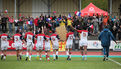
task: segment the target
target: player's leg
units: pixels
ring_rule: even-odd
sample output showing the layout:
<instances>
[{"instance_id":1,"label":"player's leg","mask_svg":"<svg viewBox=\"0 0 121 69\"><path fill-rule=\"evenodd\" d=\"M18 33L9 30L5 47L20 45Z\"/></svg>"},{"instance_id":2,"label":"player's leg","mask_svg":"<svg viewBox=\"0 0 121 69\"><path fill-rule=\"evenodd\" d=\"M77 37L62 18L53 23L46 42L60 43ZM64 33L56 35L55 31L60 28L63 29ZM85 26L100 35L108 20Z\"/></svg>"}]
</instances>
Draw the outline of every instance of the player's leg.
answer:
<instances>
[{"instance_id":1,"label":"player's leg","mask_svg":"<svg viewBox=\"0 0 121 69\"><path fill-rule=\"evenodd\" d=\"M50 57L49 59L50 55L50 50L48 50L47 53L47 61L50 61Z\"/></svg>"},{"instance_id":2,"label":"player's leg","mask_svg":"<svg viewBox=\"0 0 121 69\"><path fill-rule=\"evenodd\" d=\"M4 55L3 59L5 60L7 55L7 53L6 55L7 51L8 45L4 47L4 52L3 50Z\"/></svg>"},{"instance_id":3,"label":"player's leg","mask_svg":"<svg viewBox=\"0 0 121 69\"><path fill-rule=\"evenodd\" d=\"M71 60L71 52L72 48L69 48L69 60Z\"/></svg>"},{"instance_id":4,"label":"player's leg","mask_svg":"<svg viewBox=\"0 0 121 69\"><path fill-rule=\"evenodd\" d=\"M55 61L56 58L56 54L55 56L56 52L56 51L53 47L53 58Z\"/></svg>"},{"instance_id":5,"label":"player's leg","mask_svg":"<svg viewBox=\"0 0 121 69\"><path fill-rule=\"evenodd\" d=\"M29 59L31 62L32 51L32 47L29 51Z\"/></svg>"},{"instance_id":6,"label":"player's leg","mask_svg":"<svg viewBox=\"0 0 121 69\"><path fill-rule=\"evenodd\" d=\"M1 60L3 60L4 54L4 52L1 48L2 51L1 56Z\"/></svg>"},{"instance_id":7,"label":"player's leg","mask_svg":"<svg viewBox=\"0 0 121 69\"><path fill-rule=\"evenodd\" d=\"M22 59L22 49L20 49L19 52L19 57L21 61Z\"/></svg>"},{"instance_id":8,"label":"player's leg","mask_svg":"<svg viewBox=\"0 0 121 69\"><path fill-rule=\"evenodd\" d=\"M19 50L17 48L16 52L17 60L19 60Z\"/></svg>"},{"instance_id":9,"label":"player's leg","mask_svg":"<svg viewBox=\"0 0 121 69\"><path fill-rule=\"evenodd\" d=\"M69 60L69 49L67 47L66 50L67 60Z\"/></svg>"},{"instance_id":10,"label":"player's leg","mask_svg":"<svg viewBox=\"0 0 121 69\"><path fill-rule=\"evenodd\" d=\"M46 59L47 61L47 52L45 48L45 51Z\"/></svg>"},{"instance_id":11,"label":"player's leg","mask_svg":"<svg viewBox=\"0 0 121 69\"><path fill-rule=\"evenodd\" d=\"M86 61L87 59L87 46L84 46L84 57Z\"/></svg>"},{"instance_id":12,"label":"player's leg","mask_svg":"<svg viewBox=\"0 0 121 69\"><path fill-rule=\"evenodd\" d=\"M107 60L106 59L106 48L107 47L103 46L103 54L104 56L103 61Z\"/></svg>"},{"instance_id":13,"label":"player's leg","mask_svg":"<svg viewBox=\"0 0 121 69\"><path fill-rule=\"evenodd\" d=\"M7 53L6 55L7 49L4 50L4 55L3 59L5 60L7 55Z\"/></svg>"},{"instance_id":14,"label":"player's leg","mask_svg":"<svg viewBox=\"0 0 121 69\"><path fill-rule=\"evenodd\" d=\"M80 50L82 57L83 61L84 59L84 55L83 50L83 46L80 46Z\"/></svg>"},{"instance_id":15,"label":"player's leg","mask_svg":"<svg viewBox=\"0 0 121 69\"><path fill-rule=\"evenodd\" d=\"M67 42L66 46L66 50L67 60L69 60L69 44Z\"/></svg>"},{"instance_id":16,"label":"player's leg","mask_svg":"<svg viewBox=\"0 0 121 69\"><path fill-rule=\"evenodd\" d=\"M42 50L39 51L40 57L40 62L42 59Z\"/></svg>"},{"instance_id":17,"label":"player's leg","mask_svg":"<svg viewBox=\"0 0 121 69\"><path fill-rule=\"evenodd\" d=\"M36 46L37 57L35 58L39 59L39 48L40 47Z\"/></svg>"},{"instance_id":18,"label":"player's leg","mask_svg":"<svg viewBox=\"0 0 121 69\"><path fill-rule=\"evenodd\" d=\"M58 49L56 49L56 60L58 60Z\"/></svg>"},{"instance_id":19,"label":"player's leg","mask_svg":"<svg viewBox=\"0 0 121 69\"><path fill-rule=\"evenodd\" d=\"M108 60L109 52L109 46L107 46L106 49L106 60Z\"/></svg>"},{"instance_id":20,"label":"player's leg","mask_svg":"<svg viewBox=\"0 0 121 69\"><path fill-rule=\"evenodd\" d=\"M28 60L29 56L29 47L27 46L26 58L26 62Z\"/></svg>"}]
</instances>

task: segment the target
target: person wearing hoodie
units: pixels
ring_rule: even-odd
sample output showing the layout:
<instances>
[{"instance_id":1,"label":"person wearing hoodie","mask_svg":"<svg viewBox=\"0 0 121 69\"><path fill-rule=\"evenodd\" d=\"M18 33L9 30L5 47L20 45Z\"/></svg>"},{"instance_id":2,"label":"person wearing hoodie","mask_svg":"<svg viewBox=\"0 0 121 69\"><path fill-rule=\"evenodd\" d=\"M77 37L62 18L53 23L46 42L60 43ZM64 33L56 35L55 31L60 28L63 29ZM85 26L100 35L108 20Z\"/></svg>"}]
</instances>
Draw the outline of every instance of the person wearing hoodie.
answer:
<instances>
[{"instance_id":1,"label":"person wearing hoodie","mask_svg":"<svg viewBox=\"0 0 121 69\"><path fill-rule=\"evenodd\" d=\"M112 40L116 43L117 43L115 38L112 33L107 27L108 26L106 26L99 35L98 39L101 41L101 46L102 44L104 57L103 61L108 60L109 53L109 49L111 40Z\"/></svg>"}]
</instances>

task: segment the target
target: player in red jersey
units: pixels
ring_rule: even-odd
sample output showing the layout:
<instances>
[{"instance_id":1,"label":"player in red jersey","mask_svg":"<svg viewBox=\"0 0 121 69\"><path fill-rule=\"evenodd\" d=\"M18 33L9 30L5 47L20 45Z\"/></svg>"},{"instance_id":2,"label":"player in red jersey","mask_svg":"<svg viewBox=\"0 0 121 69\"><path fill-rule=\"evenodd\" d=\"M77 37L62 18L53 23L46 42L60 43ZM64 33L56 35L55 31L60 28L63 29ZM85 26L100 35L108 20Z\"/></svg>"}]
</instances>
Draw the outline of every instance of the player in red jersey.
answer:
<instances>
[{"instance_id":1,"label":"player in red jersey","mask_svg":"<svg viewBox=\"0 0 121 69\"><path fill-rule=\"evenodd\" d=\"M66 55L68 56L67 59L67 60L71 60L71 53L73 41L74 37L74 32L73 34L72 29L70 29L70 30L67 34L66 39L67 37L66 41L67 39L66 44Z\"/></svg>"},{"instance_id":2,"label":"player in red jersey","mask_svg":"<svg viewBox=\"0 0 121 69\"><path fill-rule=\"evenodd\" d=\"M49 62L50 61L49 57L50 53L50 36L49 35L45 35L45 50L46 54L45 52L46 58Z\"/></svg>"},{"instance_id":3,"label":"player in red jersey","mask_svg":"<svg viewBox=\"0 0 121 69\"><path fill-rule=\"evenodd\" d=\"M23 48L22 41L23 39L21 34L19 34L18 30L14 36L13 34L13 38L15 49L16 47L16 52L17 60L21 60L22 58L22 46Z\"/></svg>"},{"instance_id":4,"label":"player in red jersey","mask_svg":"<svg viewBox=\"0 0 121 69\"><path fill-rule=\"evenodd\" d=\"M83 60L87 60L87 52L88 40L87 39L88 35L88 31L86 30L78 30L79 34L80 32L80 37L79 46L81 51L82 57Z\"/></svg>"},{"instance_id":5,"label":"player in red jersey","mask_svg":"<svg viewBox=\"0 0 121 69\"><path fill-rule=\"evenodd\" d=\"M37 58L38 58L40 54L40 60L42 60L42 55L43 45L45 38L45 34L42 33L42 31L39 31L39 34L36 35L37 42L36 45L37 54Z\"/></svg>"},{"instance_id":6,"label":"player in red jersey","mask_svg":"<svg viewBox=\"0 0 121 69\"><path fill-rule=\"evenodd\" d=\"M32 32L32 28L31 28L28 30L30 31L25 34L25 39L27 43L27 47L26 58L26 62L28 59L28 57L31 62L31 60L32 50L34 46L33 42L34 44L34 34Z\"/></svg>"},{"instance_id":7,"label":"player in red jersey","mask_svg":"<svg viewBox=\"0 0 121 69\"><path fill-rule=\"evenodd\" d=\"M54 60L57 60L58 59L58 55L59 43L59 38L60 40L59 36L54 32L56 31L52 31L53 33L51 36L51 41L53 48L53 56Z\"/></svg>"},{"instance_id":8,"label":"player in red jersey","mask_svg":"<svg viewBox=\"0 0 121 69\"><path fill-rule=\"evenodd\" d=\"M1 60L5 59L4 60L6 59L6 54L7 56L6 52L8 48L9 44L8 40L9 36L6 34L4 33L0 35L1 41L1 52L2 50L1 56Z\"/></svg>"}]
</instances>

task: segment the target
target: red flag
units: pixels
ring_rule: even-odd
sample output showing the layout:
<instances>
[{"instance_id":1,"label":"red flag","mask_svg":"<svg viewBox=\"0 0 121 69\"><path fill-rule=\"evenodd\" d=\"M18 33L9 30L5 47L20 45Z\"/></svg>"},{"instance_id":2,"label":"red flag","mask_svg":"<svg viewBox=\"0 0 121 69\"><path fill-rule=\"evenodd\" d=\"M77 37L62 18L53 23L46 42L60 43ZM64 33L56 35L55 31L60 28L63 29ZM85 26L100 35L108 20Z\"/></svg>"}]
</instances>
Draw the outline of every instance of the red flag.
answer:
<instances>
[{"instance_id":1,"label":"red flag","mask_svg":"<svg viewBox=\"0 0 121 69\"><path fill-rule=\"evenodd\" d=\"M8 13L8 10L5 10L5 13Z\"/></svg>"},{"instance_id":2,"label":"red flag","mask_svg":"<svg viewBox=\"0 0 121 69\"><path fill-rule=\"evenodd\" d=\"M93 29L95 27L92 25L88 27L92 28L90 29Z\"/></svg>"}]
</instances>

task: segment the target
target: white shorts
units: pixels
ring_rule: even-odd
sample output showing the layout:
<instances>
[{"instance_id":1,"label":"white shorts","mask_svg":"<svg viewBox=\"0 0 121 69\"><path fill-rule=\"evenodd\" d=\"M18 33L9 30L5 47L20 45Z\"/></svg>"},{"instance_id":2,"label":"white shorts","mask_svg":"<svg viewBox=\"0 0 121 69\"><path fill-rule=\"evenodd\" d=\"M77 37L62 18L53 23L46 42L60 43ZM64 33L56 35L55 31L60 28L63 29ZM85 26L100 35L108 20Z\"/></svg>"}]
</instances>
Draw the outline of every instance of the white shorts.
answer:
<instances>
[{"instance_id":1,"label":"white shorts","mask_svg":"<svg viewBox=\"0 0 121 69\"><path fill-rule=\"evenodd\" d=\"M43 44L37 43L36 45L36 49L37 51L42 50L43 50Z\"/></svg>"},{"instance_id":2,"label":"white shorts","mask_svg":"<svg viewBox=\"0 0 121 69\"><path fill-rule=\"evenodd\" d=\"M45 51L50 51L50 47L48 46L49 47L45 47Z\"/></svg>"},{"instance_id":3,"label":"white shorts","mask_svg":"<svg viewBox=\"0 0 121 69\"><path fill-rule=\"evenodd\" d=\"M71 49L72 47L72 43L67 43L66 45L66 49Z\"/></svg>"},{"instance_id":4,"label":"white shorts","mask_svg":"<svg viewBox=\"0 0 121 69\"><path fill-rule=\"evenodd\" d=\"M4 46L1 46L1 50L4 51L2 50L7 50L8 49L8 45Z\"/></svg>"},{"instance_id":5,"label":"white shorts","mask_svg":"<svg viewBox=\"0 0 121 69\"><path fill-rule=\"evenodd\" d=\"M21 44L23 43L15 43L14 45L16 49L17 50L21 50L23 45Z\"/></svg>"},{"instance_id":6,"label":"white shorts","mask_svg":"<svg viewBox=\"0 0 121 69\"><path fill-rule=\"evenodd\" d=\"M1 50L7 50L9 45L9 42L4 43L6 44L1 44Z\"/></svg>"},{"instance_id":7,"label":"white shorts","mask_svg":"<svg viewBox=\"0 0 121 69\"><path fill-rule=\"evenodd\" d=\"M58 49L59 49L59 45L53 45L53 50Z\"/></svg>"},{"instance_id":8,"label":"white shorts","mask_svg":"<svg viewBox=\"0 0 121 69\"><path fill-rule=\"evenodd\" d=\"M79 46L82 47L83 46L87 46L88 44L88 42L86 41L81 41L80 39L79 44Z\"/></svg>"},{"instance_id":9,"label":"white shorts","mask_svg":"<svg viewBox=\"0 0 121 69\"><path fill-rule=\"evenodd\" d=\"M33 48L33 42L27 42L27 50L30 50L30 52Z\"/></svg>"}]
</instances>

